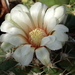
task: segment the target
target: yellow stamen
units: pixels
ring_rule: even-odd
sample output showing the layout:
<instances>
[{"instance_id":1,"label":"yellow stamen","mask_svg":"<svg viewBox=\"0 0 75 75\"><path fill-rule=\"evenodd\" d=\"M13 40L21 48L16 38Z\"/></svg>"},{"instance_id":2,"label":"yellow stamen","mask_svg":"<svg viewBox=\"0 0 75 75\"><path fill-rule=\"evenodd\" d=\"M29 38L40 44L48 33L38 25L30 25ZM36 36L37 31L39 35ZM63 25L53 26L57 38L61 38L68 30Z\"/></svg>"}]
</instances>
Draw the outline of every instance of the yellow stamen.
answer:
<instances>
[{"instance_id":1,"label":"yellow stamen","mask_svg":"<svg viewBox=\"0 0 75 75\"><path fill-rule=\"evenodd\" d=\"M41 43L42 38L46 36L46 33L41 29L36 29L34 30L33 30L29 33L30 41L32 45L32 46L36 46L36 47L40 46L40 41Z\"/></svg>"}]
</instances>

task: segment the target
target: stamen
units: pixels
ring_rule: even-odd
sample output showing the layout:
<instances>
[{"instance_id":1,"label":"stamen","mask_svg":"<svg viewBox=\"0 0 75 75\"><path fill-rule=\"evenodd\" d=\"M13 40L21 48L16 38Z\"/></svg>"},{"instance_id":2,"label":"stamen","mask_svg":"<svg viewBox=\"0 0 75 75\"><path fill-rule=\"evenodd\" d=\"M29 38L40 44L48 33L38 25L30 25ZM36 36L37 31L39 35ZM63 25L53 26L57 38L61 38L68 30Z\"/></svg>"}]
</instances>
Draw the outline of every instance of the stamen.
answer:
<instances>
[{"instance_id":1,"label":"stamen","mask_svg":"<svg viewBox=\"0 0 75 75\"><path fill-rule=\"evenodd\" d=\"M46 32L45 34L44 30L40 29L34 29L36 30L32 30L29 34L30 43L33 44L31 45L36 47L40 46L40 41L41 43L42 38L46 36Z\"/></svg>"}]
</instances>

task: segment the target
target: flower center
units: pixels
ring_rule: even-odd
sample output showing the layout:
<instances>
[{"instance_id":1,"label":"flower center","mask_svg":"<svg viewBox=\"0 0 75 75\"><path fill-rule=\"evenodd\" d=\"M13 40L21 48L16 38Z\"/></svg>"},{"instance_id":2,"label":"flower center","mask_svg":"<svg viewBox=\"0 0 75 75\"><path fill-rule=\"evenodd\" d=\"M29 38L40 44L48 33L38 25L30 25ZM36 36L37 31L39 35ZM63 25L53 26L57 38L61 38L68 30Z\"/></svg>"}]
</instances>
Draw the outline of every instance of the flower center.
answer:
<instances>
[{"instance_id":1,"label":"flower center","mask_svg":"<svg viewBox=\"0 0 75 75\"><path fill-rule=\"evenodd\" d=\"M41 43L42 38L46 36L46 34L44 30L36 28L37 29L32 30L29 34L30 44L31 42L32 46L39 47L40 45L40 41Z\"/></svg>"}]
</instances>

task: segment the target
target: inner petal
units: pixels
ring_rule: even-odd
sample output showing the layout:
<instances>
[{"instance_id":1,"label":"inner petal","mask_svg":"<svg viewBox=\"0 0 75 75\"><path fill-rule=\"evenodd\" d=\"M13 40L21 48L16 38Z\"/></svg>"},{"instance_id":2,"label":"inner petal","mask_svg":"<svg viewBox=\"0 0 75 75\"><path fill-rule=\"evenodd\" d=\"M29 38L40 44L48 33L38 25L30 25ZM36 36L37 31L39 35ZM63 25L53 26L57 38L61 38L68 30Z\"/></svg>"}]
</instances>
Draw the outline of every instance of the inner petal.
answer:
<instances>
[{"instance_id":1,"label":"inner petal","mask_svg":"<svg viewBox=\"0 0 75 75\"><path fill-rule=\"evenodd\" d=\"M47 36L46 32L44 30L36 28L37 29L35 29L30 32L29 33L29 38L30 42L32 45L33 46L37 47L36 48L40 46L40 43L43 37Z\"/></svg>"}]
</instances>

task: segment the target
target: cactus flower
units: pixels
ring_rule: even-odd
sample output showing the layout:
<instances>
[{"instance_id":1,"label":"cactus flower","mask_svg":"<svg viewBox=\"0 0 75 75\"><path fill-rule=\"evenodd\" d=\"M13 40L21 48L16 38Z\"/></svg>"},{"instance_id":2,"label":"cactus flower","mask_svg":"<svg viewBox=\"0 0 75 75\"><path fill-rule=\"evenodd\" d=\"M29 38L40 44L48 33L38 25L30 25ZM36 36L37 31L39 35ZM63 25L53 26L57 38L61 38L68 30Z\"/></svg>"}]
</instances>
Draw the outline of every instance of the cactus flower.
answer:
<instances>
[{"instance_id":1,"label":"cactus flower","mask_svg":"<svg viewBox=\"0 0 75 75\"><path fill-rule=\"evenodd\" d=\"M34 52L36 56L36 57L43 65L47 66L51 63L50 56L50 51L48 50L52 50L54 51L62 48L64 44L68 39L68 35L65 33L69 31L67 27L65 25L61 24L62 21L65 15L65 10L64 6L60 6L56 5L51 7L52 8L48 8L46 5L39 2L37 2L33 4L30 8L29 10L26 6L25 6L21 4L19 4L12 9L11 12L6 15L5 20L2 24L1 26L1 30L2 32L6 32L6 33L1 35L0 38L1 43L2 41L1 47L4 51L8 51L10 49L14 47L15 49L15 51L13 53L13 58L23 66L28 66L32 60L34 56Z\"/></svg>"}]
</instances>

